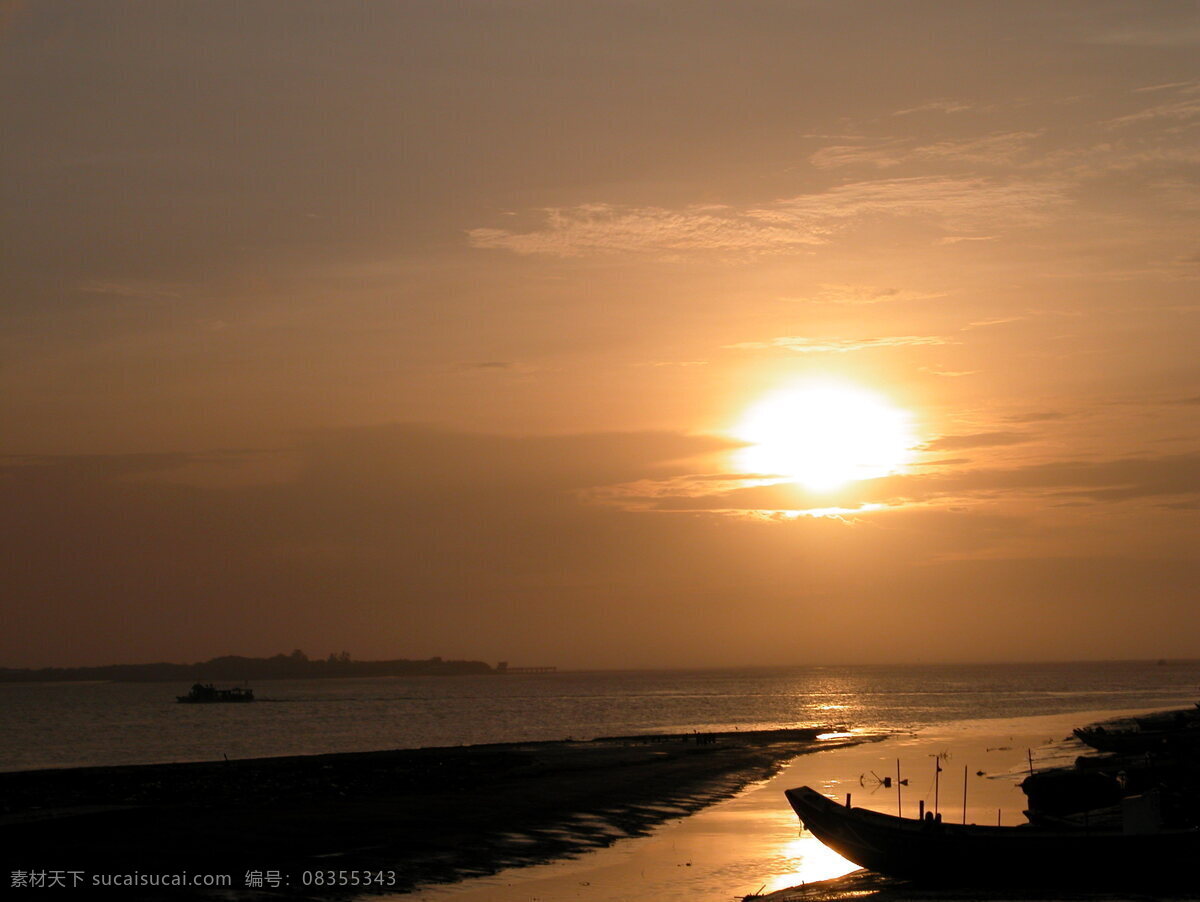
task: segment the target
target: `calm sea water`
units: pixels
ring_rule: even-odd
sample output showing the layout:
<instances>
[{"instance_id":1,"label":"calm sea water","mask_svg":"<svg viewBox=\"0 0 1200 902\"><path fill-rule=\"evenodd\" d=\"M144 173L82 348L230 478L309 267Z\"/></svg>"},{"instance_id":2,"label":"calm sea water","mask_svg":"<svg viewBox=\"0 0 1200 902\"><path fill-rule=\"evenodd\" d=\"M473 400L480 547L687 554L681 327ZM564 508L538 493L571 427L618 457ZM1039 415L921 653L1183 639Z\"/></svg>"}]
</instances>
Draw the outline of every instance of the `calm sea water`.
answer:
<instances>
[{"instance_id":1,"label":"calm sea water","mask_svg":"<svg viewBox=\"0 0 1200 902\"><path fill-rule=\"evenodd\" d=\"M529 676L474 676L260 682L253 687L260 701L250 705L182 705L174 702L189 686L169 683L72 683L0 684L0 770L201 760L550 739L581 739L639 733L802 726L847 727L862 730L907 730L956 720L1087 711L1188 707L1200 697L1200 663L1117 663L878 667L819 667L776 669L563 673Z\"/></svg>"}]
</instances>

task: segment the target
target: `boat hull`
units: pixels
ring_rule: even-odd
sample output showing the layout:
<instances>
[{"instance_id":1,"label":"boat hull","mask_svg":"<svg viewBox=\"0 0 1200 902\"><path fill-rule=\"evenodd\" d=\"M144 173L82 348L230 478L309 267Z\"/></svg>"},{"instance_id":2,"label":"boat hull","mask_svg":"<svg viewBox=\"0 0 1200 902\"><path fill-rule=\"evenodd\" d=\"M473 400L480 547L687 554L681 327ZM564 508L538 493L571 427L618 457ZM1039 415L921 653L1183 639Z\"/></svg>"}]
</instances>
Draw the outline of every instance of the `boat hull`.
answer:
<instances>
[{"instance_id":1,"label":"boat hull","mask_svg":"<svg viewBox=\"0 0 1200 902\"><path fill-rule=\"evenodd\" d=\"M1101 752L1123 754L1188 752L1193 753L1200 748L1200 728L1192 727L1173 730L1107 730L1102 727L1077 728L1072 732L1082 743Z\"/></svg>"},{"instance_id":2,"label":"boat hull","mask_svg":"<svg viewBox=\"0 0 1200 902\"><path fill-rule=\"evenodd\" d=\"M923 882L982 887L1019 885L1032 886L1050 885L1104 887L1136 885L1142 887L1192 885L1195 881L1195 862L1200 854L1200 830L1168 831L1142 834L1081 830L1047 830L1025 825L1017 827L991 827L906 819L858 808L846 808L808 787L786 790L786 796L801 821L822 842L856 864L884 874Z\"/></svg>"}]
</instances>

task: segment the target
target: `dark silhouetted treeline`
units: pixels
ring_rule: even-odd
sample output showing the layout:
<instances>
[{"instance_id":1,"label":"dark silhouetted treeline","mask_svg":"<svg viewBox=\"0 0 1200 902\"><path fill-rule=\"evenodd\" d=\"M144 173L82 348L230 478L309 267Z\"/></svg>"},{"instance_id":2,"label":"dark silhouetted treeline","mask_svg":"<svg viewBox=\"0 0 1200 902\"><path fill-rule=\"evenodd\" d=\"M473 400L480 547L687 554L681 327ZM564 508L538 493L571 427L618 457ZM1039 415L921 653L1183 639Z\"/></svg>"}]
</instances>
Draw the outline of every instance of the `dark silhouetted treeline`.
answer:
<instances>
[{"instance_id":1,"label":"dark silhouetted treeline","mask_svg":"<svg viewBox=\"0 0 1200 902\"><path fill-rule=\"evenodd\" d=\"M453 661L435 657L425 660L354 661L346 652L323 659L310 659L299 649L289 655L280 654L267 658L224 656L193 664L159 663L35 669L0 668L0 682L83 681L237 681L272 679L310 679L315 678L482 674L495 672L487 663L476 661Z\"/></svg>"}]
</instances>

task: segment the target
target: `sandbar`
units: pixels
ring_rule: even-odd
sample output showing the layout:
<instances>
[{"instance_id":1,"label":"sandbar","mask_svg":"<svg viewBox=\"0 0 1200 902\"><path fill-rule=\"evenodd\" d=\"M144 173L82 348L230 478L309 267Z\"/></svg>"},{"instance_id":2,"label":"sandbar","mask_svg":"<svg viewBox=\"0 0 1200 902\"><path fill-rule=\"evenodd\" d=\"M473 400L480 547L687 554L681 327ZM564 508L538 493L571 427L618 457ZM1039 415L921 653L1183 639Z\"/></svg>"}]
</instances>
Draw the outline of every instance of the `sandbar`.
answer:
<instances>
[{"instance_id":1,"label":"sandbar","mask_svg":"<svg viewBox=\"0 0 1200 902\"><path fill-rule=\"evenodd\" d=\"M189 763L0 773L0 843L7 873L67 872L78 893L93 886L98 875L229 875L227 888L155 887L156 898L345 898L369 892L404 893L414 888L577 855L626 837L646 834L663 821L684 816L772 775L787 761L812 750L852 744L854 739L821 740L817 728L614 737L585 741L561 741ZM278 876L278 885L246 886L261 875ZM354 875L386 875L377 882L349 882ZM314 883L314 872L339 875Z\"/></svg>"}]
</instances>

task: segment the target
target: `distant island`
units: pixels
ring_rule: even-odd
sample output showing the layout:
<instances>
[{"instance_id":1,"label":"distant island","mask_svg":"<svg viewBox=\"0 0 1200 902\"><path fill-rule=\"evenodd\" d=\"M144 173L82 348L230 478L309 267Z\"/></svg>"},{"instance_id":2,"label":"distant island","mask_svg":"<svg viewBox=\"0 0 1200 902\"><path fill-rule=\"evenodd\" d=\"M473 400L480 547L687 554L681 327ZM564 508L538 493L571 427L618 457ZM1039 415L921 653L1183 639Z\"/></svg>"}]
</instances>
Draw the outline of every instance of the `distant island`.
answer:
<instances>
[{"instance_id":1,"label":"distant island","mask_svg":"<svg viewBox=\"0 0 1200 902\"><path fill-rule=\"evenodd\" d=\"M405 676L424 675L443 676L473 674L503 674L507 672L546 672L554 668L509 669L504 662L496 669L481 661L444 660L440 657L418 660L401 659L373 661L356 661L346 652L313 659L297 648L290 655L280 654L267 658L255 658L230 655L192 664L162 663L113 665L86 667L55 667L36 669L0 668L0 682L101 681L147 682L156 681L244 681L251 680Z\"/></svg>"}]
</instances>

